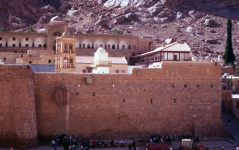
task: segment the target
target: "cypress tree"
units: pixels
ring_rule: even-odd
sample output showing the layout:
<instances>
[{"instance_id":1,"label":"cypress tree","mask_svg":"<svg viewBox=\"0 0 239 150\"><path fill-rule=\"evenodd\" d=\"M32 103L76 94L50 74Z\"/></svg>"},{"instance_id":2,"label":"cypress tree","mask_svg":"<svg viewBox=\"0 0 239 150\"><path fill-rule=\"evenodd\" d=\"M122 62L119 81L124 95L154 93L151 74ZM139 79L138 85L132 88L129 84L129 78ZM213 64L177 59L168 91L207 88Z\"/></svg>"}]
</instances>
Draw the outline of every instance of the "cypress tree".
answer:
<instances>
[{"instance_id":1,"label":"cypress tree","mask_svg":"<svg viewBox=\"0 0 239 150\"><path fill-rule=\"evenodd\" d=\"M233 64L235 60L235 56L233 52L232 43L232 37L231 32L232 28L232 24L230 19L228 19L227 24L227 38L225 50L225 54L223 56L224 61L225 59L225 64L231 63L232 64Z\"/></svg>"}]
</instances>

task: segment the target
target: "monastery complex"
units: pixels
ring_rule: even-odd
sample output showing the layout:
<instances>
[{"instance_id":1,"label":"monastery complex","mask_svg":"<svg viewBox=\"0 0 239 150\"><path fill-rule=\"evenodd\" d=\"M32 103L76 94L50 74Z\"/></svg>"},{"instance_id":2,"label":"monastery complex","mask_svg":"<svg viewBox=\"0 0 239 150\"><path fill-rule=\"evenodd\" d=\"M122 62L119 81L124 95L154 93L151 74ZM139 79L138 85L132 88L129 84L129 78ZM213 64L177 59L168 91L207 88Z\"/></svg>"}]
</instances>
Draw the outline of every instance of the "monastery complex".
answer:
<instances>
[{"instance_id":1,"label":"monastery complex","mask_svg":"<svg viewBox=\"0 0 239 150\"><path fill-rule=\"evenodd\" d=\"M220 62L198 62L193 59L190 48L185 42L175 41L156 49L151 46L154 40L120 35L101 35L71 34L61 17L54 17L47 26L46 30L40 31L43 33L0 33L0 133L0 146L24 148L36 147L38 139L43 140L50 140L53 135L77 135L81 139L132 139L143 139L158 134L180 134L197 136L208 138L221 138L232 137L221 121L221 109L222 91L221 82L222 68Z\"/></svg>"}]
</instances>

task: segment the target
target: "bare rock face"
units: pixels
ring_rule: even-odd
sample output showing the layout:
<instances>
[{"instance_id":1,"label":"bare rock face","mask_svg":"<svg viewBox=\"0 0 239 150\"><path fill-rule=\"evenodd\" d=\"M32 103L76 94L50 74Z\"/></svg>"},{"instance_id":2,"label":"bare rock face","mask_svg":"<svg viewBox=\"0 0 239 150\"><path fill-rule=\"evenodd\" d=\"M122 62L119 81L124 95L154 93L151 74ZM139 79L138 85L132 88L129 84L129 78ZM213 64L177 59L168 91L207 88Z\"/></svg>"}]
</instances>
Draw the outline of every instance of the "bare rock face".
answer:
<instances>
[{"instance_id":1,"label":"bare rock face","mask_svg":"<svg viewBox=\"0 0 239 150\"><path fill-rule=\"evenodd\" d=\"M134 15L132 14L134 13L128 13L127 15L126 13L126 18L127 20L131 20Z\"/></svg>"},{"instance_id":2,"label":"bare rock face","mask_svg":"<svg viewBox=\"0 0 239 150\"><path fill-rule=\"evenodd\" d=\"M189 12L188 14L195 20L197 20L204 16L204 14L196 11L194 9L190 11Z\"/></svg>"},{"instance_id":3,"label":"bare rock face","mask_svg":"<svg viewBox=\"0 0 239 150\"><path fill-rule=\"evenodd\" d=\"M217 40L215 39L207 39L206 38L205 43L209 43L213 44L217 43Z\"/></svg>"},{"instance_id":4,"label":"bare rock face","mask_svg":"<svg viewBox=\"0 0 239 150\"><path fill-rule=\"evenodd\" d=\"M216 22L212 19L206 19L204 25L208 26L209 27L213 26L215 23Z\"/></svg>"},{"instance_id":5,"label":"bare rock face","mask_svg":"<svg viewBox=\"0 0 239 150\"><path fill-rule=\"evenodd\" d=\"M108 22L108 20L102 18L98 20L95 24L95 25L102 26L106 26Z\"/></svg>"},{"instance_id":6,"label":"bare rock face","mask_svg":"<svg viewBox=\"0 0 239 150\"><path fill-rule=\"evenodd\" d=\"M161 9L162 11L162 7L158 6L153 6L148 9L148 10L151 15L152 16L153 16L159 12Z\"/></svg>"},{"instance_id":7,"label":"bare rock face","mask_svg":"<svg viewBox=\"0 0 239 150\"><path fill-rule=\"evenodd\" d=\"M161 1L163 5L167 5L175 7L177 7L179 4L178 0L161 0Z\"/></svg>"},{"instance_id":8,"label":"bare rock face","mask_svg":"<svg viewBox=\"0 0 239 150\"><path fill-rule=\"evenodd\" d=\"M117 18L116 19L114 22L114 24L119 24L125 21L126 21L126 16L124 15L122 16L121 16Z\"/></svg>"},{"instance_id":9,"label":"bare rock face","mask_svg":"<svg viewBox=\"0 0 239 150\"><path fill-rule=\"evenodd\" d=\"M181 12L177 12L176 19L177 20L182 19L184 16L185 15Z\"/></svg>"}]
</instances>

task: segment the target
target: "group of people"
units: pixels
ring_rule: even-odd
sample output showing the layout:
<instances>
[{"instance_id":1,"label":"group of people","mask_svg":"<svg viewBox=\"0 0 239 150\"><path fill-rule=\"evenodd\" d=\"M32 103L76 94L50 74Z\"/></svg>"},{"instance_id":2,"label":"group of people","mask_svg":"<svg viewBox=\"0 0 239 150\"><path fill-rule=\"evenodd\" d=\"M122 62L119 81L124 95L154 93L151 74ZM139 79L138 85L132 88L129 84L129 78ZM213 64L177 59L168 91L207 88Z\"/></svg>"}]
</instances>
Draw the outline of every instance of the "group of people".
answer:
<instances>
[{"instance_id":1,"label":"group of people","mask_svg":"<svg viewBox=\"0 0 239 150\"><path fill-rule=\"evenodd\" d=\"M64 149L65 150L73 150L78 149L78 138L76 135L75 137L70 135L71 136L64 135L60 135L62 136L57 136L53 137L52 142L52 146L54 150L58 149L57 148L57 146L63 145Z\"/></svg>"},{"instance_id":2,"label":"group of people","mask_svg":"<svg viewBox=\"0 0 239 150\"><path fill-rule=\"evenodd\" d=\"M160 135L156 136L152 136L150 140L152 142L158 143L159 142L164 143L168 143L170 146L172 142L172 140L179 139L180 139L180 141L185 138L192 138L194 137L187 135L186 137L185 135L181 133L179 136L173 135L162 135L162 136ZM195 141L195 142L199 142L199 136L196 136Z\"/></svg>"}]
</instances>

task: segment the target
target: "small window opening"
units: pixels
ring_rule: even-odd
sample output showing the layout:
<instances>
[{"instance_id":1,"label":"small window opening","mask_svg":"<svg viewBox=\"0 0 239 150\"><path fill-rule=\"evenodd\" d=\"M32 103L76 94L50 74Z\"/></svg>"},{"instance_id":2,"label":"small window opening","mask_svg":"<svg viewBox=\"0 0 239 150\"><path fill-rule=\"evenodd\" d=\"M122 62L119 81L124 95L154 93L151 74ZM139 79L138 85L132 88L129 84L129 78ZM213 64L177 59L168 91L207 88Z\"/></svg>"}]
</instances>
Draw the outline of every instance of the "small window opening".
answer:
<instances>
[{"instance_id":1,"label":"small window opening","mask_svg":"<svg viewBox=\"0 0 239 150\"><path fill-rule=\"evenodd\" d=\"M132 56L135 56L135 53L132 53Z\"/></svg>"},{"instance_id":2,"label":"small window opening","mask_svg":"<svg viewBox=\"0 0 239 150\"><path fill-rule=\"evenodd\" d=\"M125 100L122 101L125 102Z\"/></svg>"},{"instance_id":3,"label":"small window opening","mask_svg":"<svg viewBox=\"0 0 239 150\"><path fill-rule=\"evenodd\" d=\"M151 98L151 102L152 104L152 100Z\"/></svg>"},{"instance_id":4,"label":"small window opening","mask_svg":"<svg viewBox=\"0 0 239 150\"><path fill-rule=\"evenodd\" d=\"M213 88L213 85L211 85L211 88Z\"/></svg>"},{"instance_id":5,"label":"small window opening","mask_svg":"<svg viewBox=\"0 0 239 150\"><path fill-rule=\"evenodd\" d=\"M20 56L23 57L23 55Z\"/></svg>"},{"instance_id":6,"label":"small window opening","mask_svg":"<svg viewBox=\"0 0 239 150\"><path fill-rule=\"evenodd\" d=\"M184 88L187 88L187 85L184 85Z\"/></svg>"},{"instance_id":7,"label":"small window opening","mask_svg":"<svg viewBox=\"0 0 239 150\"><path fill-rule=\"evenodd\" d=\"M176 99L174 99L174 103L176 103Z\"/></svg>"},{"instance_id":8,"label":"small window opening","mask_svg":"<svg viewBox=\"0 0 239 150\"><path fill-rule=\"evenodd\" d=\"M201 86L197 85L198 88Z\"/></svg>"},{"instance_id":9,"label":"small window opening","mask_svg":"<svg viewBox=\"0 0 239 150\"><path fill-rule=\"evenodd\" d=\"M93 96L95 96L95 93L93 93Z\"/></svg>"},{"instance_id":10,"label":"small window opening","mask_svg":"<svg viewBox=\"0 0 239 150\"><path fill-rule=\"evenodd\" d=\"M83 70L83 73L86 73L86 70Z\"/></svg>"},{"instance_id":11,"label":"small window opening","mask_svg":"<svg viewBox=\"0 0 239 150\"><path fill-rule=\"evenodd\" d=\"M15 47L15 44L12 44L12 47Z\"/></svg>"},{"instance_id":12,"label":"small window opening","mask_svg":"<svg viewBox=\"0 0 239 150\"><path fill-rule=\"evenodd\" d=\"M2 47L2 44L0 44L0 47Z\"/></svg>"},{"instance_id":13,"label":"small window opening","mask_svg":"<svg viewBox=\"0 0 239 150\"><path fill-rule=\"evenodd\" d=\"M41 43L40 45L39 43L39 47L42 47Z\"/></svg>"},{"instance_id":14,"label":"small window opening","mask_svg":"<svg viewBox=\"0 0 239 150\"><path fill-rule=\"evenodd\" d=\"M26 41L29 41L29 38L26 38Z\"/></svg>"},{"instance_id":15,"label":"small window opening","mask_svg":"<svg viewBox=\"0 0 239 150\"><path fill-rule=\"evenodd\" d=\"M224 90L226 90L226 87L224 87Z\"/></svg>"},{"instance_id":16,"label":"small window opening","mask_svg":"<svg viewBox=\"0 0 239 150\"><path fill-rule=\"evenodd\" d=\"M175 87L173 83L171 86L173 89Z\"/></svg>"},{"instance_id":17,"label":"small window opening","mask_svg":"<svg viewBox=\"0 0 239 150\"><path fill-rule=\"evenodd\" d=\"M116 70L116 73L119 73L119 70Z\"/></svg>"},{"instance_id":18,"label":"small window opening","mask_svg":"<svg viewBox=\"0 0 239 150\"><path fill-rule=\"evenodd\" d=\"M78 91L76 94L77 95L79 95Z\"/></svg>"},{"instance_id":19,"label":"small window opening","mask_svg":"<svg viewBox=\"0 0 239 150\"><path fill-rule=\"evenodd\" d=\"M2 40L2 37L0 37L0 40Z\"/></svg>"},{"instance_id":20,"label":"small window opening","mask_svg":"<svg viewBox=\"0 0 239 150\"><path fill-rule=\"evenodd\" d=\"M4 61L6 61L6 58L4 58Z\"/></svg>"},{"instance_id":21,"label":"small window opening","mask_svg":"<svg viewBox=\"0 0 239 150\"><path fill-rule=\"evenodd\" d=\"M189 101L192 102L192 100Z\"/></svg>"},{"instance_id":22,"label":"small window opening","mask_svg":"<svg viewBox=\"0 0 239 150\"><path fill-rule=\"evenodd\" d=\"M51 60L49 60L49 63L51 63Z\"/></svg>"},{"instance_id":23,"label":"small window opening","mask_svg":"<svg viewBox=\"0 0 239 150\"><path fill-rule=\"evenodd\" d=\"M14 41L17 39L14 37L11 39Z\"/></svg>"},{"instance_id":24,"label":"small window opening","mask_svg":"<svg viewBox=\"0 0 239 150\"><path fill-rule=\"evenodd\" d=\"M29 61L29 64L33 63L31 62L33 61Z\"/></svg>"},{"instance_id":25,"label":"small window opening","mask_svg":"<svg viewBox=\"0 0 239 150\"><path fill-rule=\"evenodd\" d=\"M27 45L26 43L26 47L29 47L28 43Z\"/></svg>"}]
</instances>

